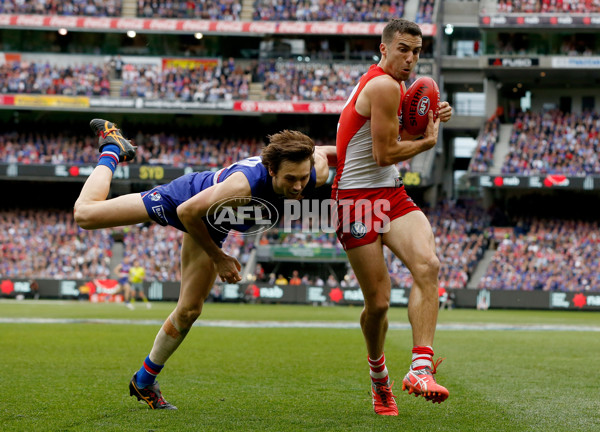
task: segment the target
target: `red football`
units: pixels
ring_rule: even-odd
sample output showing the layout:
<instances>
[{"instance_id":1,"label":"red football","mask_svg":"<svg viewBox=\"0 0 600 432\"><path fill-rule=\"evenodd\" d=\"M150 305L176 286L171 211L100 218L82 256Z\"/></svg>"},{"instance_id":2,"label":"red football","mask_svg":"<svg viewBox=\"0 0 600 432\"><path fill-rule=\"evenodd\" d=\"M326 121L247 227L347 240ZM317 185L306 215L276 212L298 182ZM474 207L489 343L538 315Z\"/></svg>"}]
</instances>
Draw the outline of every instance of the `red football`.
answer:
<instances>
[{"instance_id":1,"label":"red football","mask_svg":"<svg viewBox=\"0 0 600 432\"><path fill-rule=\"evenodd\" d=\"M437 83L431 77L421 77L416 80L407 90L402 102L402 127L408 134L419 136L425 133L428 123L428 112L433 109L434 115L434 121L437 117L438 111L438 104L440 100L440 95Z\"/></svg>"}]
</instances>

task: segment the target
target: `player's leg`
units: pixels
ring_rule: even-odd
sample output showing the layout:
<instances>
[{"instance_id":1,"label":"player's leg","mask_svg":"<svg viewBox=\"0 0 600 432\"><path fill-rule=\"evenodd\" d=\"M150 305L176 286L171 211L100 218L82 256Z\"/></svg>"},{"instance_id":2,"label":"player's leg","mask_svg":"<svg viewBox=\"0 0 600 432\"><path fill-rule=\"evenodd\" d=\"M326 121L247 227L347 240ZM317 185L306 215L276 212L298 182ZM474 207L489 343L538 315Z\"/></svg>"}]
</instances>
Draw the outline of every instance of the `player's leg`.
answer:
<instances>
[{"instance_id":1,"label":"player's leg","mask_svg":"<svg viewBox=\"0 0 600 432\"><path fill-rule=\"evenodd\" d=\"M138 293L139 297L149 310L151 308L151 304L148 299L144 292L143 286L143 282L141 282L139 288Z\"/></svg>"},{"instance_id":2,"label":"player's leg","mask_svg":"<svg viewBox=\"0 0 600 432\"><path fill-rule=\"evenodd\" d=\"M167 319L158 333L151 351L140 370L134 376L130 384L130 394L148 403L152 409L162 408L173 409L172 405L165 401L161 394L155 378L162 369L167 360L179 346L200 314L205 300L208 296L216 278L216 271L212 260L201 247L188 234L184 234L181 256L181 286L179 298L176 308Z\"/></svg>"},{"instance_id":3,"label":"player's leg","mask_svg":"<svg viewBox=\"0 0 600 432\"><path fill-rule=\"evenodd\" d=\"M135 149L128 140L123 137L120 130L111 122L95 118L90 124L91 128L99 137L100 158L96 167L85 183L74 207L74 217L79 226L85 229L95 229L135 224L151 220L139 194L129 194L107 201L113 174L119 162L131 160L135 155Z\"/></svg>"},{"instance_id":4,"label":"player's leg","mask_svg":"<svg viewBox=\"0 0 600 432\"><path fill-rule=\"evenodd\" d=\"M381 415L399 415L392 391L387 369L385 365L384 344L388 326L387 312L389 308L391 291L391 283L382 250L381 238L377 237L375 242L347 250L347 254L364 296L364 306L360 319L361 326L367 347L372 387L372 399L375 412Z\"/></svg>"},{"instance_id":5,"label":"player's leg","mask_svg":"<svg viewBox=\"0 0 600 432\"><path fill-rule=\"evenodd\" d=\"M412 329L413 341L413 359L410 370L403 382L403 388L417 395L423 395L429 400L440 403L448 397L448 390L436 383L433 375L436 370L433 364L433 344L438 313L438 276L440 263L436 255L434 237L428 220L421 211L413 211L391 221L389 231L383 235L383 241L397 257L401 259L411 273L414 281L409 298L408 313Z\"/></svg>"}]
</instances>

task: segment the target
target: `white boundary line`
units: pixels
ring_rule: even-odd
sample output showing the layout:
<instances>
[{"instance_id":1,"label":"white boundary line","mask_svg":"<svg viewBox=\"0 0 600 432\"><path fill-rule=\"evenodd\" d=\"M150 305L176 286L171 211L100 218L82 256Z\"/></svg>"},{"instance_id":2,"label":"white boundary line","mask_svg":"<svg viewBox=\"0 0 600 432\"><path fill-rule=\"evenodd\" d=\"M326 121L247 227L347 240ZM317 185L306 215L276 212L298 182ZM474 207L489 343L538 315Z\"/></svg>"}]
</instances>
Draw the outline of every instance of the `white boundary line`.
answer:
<instances>
[{"instance_id":1,"label":"white boundary line","mask_svg":"<svg viewBox=\"0 0 600 432\"><path fill-rule=\"evenodd\" d=\"M245 321L223 320L203 320L195 322L194 327L246 328L311 328L334 329L360 329L359 323L347 322L301 321ZM449 330L518 331L566 331L589 332L600 332L600 326L537 324L514 325L491 323L450 323L450 324L437 324L437 330ZM51 318L0 318L0 324L98 324L121 325L142 325L161 326L164 321L156 320L105 319L73 319ZM389 323L389 330L410 330L410 324L394 323Z\"/></svg>"}]
</instances>

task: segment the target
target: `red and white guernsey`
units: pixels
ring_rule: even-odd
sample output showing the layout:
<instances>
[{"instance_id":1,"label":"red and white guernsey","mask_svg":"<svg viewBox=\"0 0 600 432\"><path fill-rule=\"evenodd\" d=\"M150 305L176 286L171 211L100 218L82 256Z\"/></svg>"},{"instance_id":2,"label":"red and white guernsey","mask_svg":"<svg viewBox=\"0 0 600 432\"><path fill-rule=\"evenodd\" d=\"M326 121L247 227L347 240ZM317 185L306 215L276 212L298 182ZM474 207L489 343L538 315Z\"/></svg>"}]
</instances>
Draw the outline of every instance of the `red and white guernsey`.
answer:
<instances>
[{"instance_id":1,"label":"red and white guernsey","mask_svg":"<svg viewBox=\"0 0 600 432\"><path fill-rule=\"evenodd\" d=\"M356 100L365 86L371 79L386 74L382 68L377 65L372 65L367 72L360 78L359 82L352 92L341 113L337 128L336 146L337 150L337 173L332 186L333 190L376 188L389 187L398 187L400 174L394 165L379 167L373 157L373 147L370 118L360 115L355 108ZM400 86L401 95L400 102L404 94L404 87ZM398 116L401 116L401 103L398 109Z\"/></svg>"}]
</instances>

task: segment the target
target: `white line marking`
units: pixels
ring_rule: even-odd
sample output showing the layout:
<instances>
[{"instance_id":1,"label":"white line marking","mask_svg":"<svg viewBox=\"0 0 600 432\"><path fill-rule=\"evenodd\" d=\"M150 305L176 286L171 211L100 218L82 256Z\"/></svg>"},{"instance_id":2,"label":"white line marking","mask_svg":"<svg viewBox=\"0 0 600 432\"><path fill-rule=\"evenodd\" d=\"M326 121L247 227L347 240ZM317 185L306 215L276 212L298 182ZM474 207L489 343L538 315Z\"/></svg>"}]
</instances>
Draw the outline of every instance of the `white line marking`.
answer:
<instances>
[{"instance_id":1,"label":"white line marking","mask_svg":"<svg viewBox=\"0 0 600 432\"><path fill-rule=\"evenodd\" d=\"M195 327L247 328L313 328L336 329L360 329L359 323L351 322L298 321L245 321L223 320L200 320L195 323ZM513 325L493 323L453 323L449 324L437 324L437 330L480 330L503 331L568 331L591 332L600 332L600 326L572 325L546 324L533 324ZM98 324L121 325L142 325L161 326L164 321L156 320L105 319L73 319L51 318L0 318L0 324ZM389 323L389 330L411 330L410 325L401 323Z\"/></svg>"}]
</instances>

